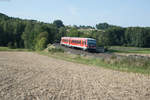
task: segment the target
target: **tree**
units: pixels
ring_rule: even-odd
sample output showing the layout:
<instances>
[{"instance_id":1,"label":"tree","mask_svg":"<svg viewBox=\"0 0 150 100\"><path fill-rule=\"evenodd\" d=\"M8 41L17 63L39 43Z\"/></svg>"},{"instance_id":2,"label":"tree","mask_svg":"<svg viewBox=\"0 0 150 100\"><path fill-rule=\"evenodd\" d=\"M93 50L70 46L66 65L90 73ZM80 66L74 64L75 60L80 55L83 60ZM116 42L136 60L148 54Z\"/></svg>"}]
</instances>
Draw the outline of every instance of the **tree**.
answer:
<instances>
[{"instance_id":1,"label":"tree","mask_svg":"<svg viewBox=\"0 0 150 100\"><path fill-rule=\"evenodd\" d=\"M148 40L149 42L149 30L145 28L139 27L130 27L126 29L125 34L125 42L127 46L143 47L147 47L149 44Z\"/></svg>"},{"instance_id":2,"label":"tree","mask_svg":"<svg viewBox=\"0 0 150 100\"><path fill-rule=\"evenodd\" d=\"M100 44L101 45L106 46L119 45L120 46L124 44L124 30L126 29L119 27L114 27L110 28L103 32L104 31L101 31L99 36L97 37L99 37L98 40Z\"/></svg>"},{"instance_id":3,"label":"tree","mask_svg":"<svg viewBox=\"0 0 150 100\"><path fill-rule=\"evenodd\" d=\"M4 34L3 29L0 25L0 46L3 46L4 44Z\"/></svg>"},{"instance_id":4,"label":"tree","mask_svg":"<svg viewBox=\"0 0 150 100\"><path fill-rule=\"evenodd\" d=\"M118 27L118 26L107 24L109 23L100 23L96 25L96 28L101 30L105 30L109 28Z\"/></svg>"},{"instance_id":5,"label":"tree","mask_svg":"<svg viewBox=\"0 0 150 100\"><path fill-rule=\"evenodd\" d=\"M31 25L34 25L30 22L28 22L25 28L25 30L22 35L22 39L24 40L24 44L25 48L32 49L33 49L34 46L33 45L34 36L33 32L32 28L33 30L33 26Z\"/></svg>"},{"instance_id":6,"label":"tree","mask_svg":"<svg viewBox=\"0 0 150 100\"><path fill-rule=\"evenodd\" d=\"M42 37L37 43L35 47L35 49L39 51L44 49L45 47L46 49L47 44L46 46L47 39L44 37Z\"/></svg>"},{"instance_id":7,"label":"tree","mask_svg":"<svg viewBox=\"0 0 150 100\"><path fill-rule=\"evenodd\" d=\"M53 23L57 28L64 27L64 25L62 21L60 20L55 20Z\"/></svg>"},{"instance_id":8,"label":"tree","mask_svg":"<svg viewBox=\"0 0 150 100\"><path fill-rule=\"evenodd\" d=\"M67 36L66 35L66 29L63 27L62 27L57 30L59 31L56 36L56 37L55 41L56 40L55 42L59 43L61 39L61 37Z\"/></svg>"},{"instance_id":9,"label":"tree","mask_svg":"<svg viewBox=\"0 0 150 100\"><path fill-rule=\"evenodd\" d=\"M77 31L79 30L75 28L71 28L71 29L67 31L67 36L70 37L81 37L83 34L83 32Z\"/></svg>"},{"instance_id":10,"label":"tree","mask_svg":"<svg viewBox=\"0 0 150 100\"><path fill-rule=\"evenodd\" d=\"M101 24L97 24L96 27L98 29L108 29L108 27L110 27L108 23L99 23Z\"/></svg>"}]
</instances>

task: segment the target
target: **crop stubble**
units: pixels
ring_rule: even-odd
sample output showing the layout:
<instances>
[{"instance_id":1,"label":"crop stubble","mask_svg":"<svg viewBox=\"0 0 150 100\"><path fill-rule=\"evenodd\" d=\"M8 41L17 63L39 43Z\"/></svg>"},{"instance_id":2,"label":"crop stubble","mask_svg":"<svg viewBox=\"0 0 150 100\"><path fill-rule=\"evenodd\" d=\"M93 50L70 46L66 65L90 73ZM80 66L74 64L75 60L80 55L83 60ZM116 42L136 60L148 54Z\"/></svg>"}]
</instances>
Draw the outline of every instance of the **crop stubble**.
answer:
<instances>
[{"instance_id":1,"label":"crop stubble","mask_svg":"<svg viewBox=\"0 0 150 100\"><path fill-rule=\"evenodd\" d=\"M0 100L150 100L150 76L132 73L121 72L102 68L69 62L52 58L35 53L31 52L0 52Z\"/></svg>"}]
</instances>

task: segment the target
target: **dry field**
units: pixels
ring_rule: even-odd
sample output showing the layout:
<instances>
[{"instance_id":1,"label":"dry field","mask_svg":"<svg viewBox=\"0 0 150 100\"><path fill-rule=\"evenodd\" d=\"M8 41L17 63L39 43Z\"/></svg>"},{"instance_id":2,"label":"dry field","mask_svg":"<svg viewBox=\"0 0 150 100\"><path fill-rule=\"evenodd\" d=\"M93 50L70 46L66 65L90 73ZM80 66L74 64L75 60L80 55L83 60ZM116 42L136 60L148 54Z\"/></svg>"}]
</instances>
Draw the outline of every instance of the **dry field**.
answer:
<instances>
[{"instance_id":1,"label":"dry field","mask_svg":"<svg viewBox=\"0 0 150 100\"><path fill-rule=\"evenodd\" d=\"M34 53L28 52L0 52L0 100L150 100L150 76L143 75L139 74L122 72L101 68L97 67L74 63L56 59Z\"/></svg>"}]
</instances>

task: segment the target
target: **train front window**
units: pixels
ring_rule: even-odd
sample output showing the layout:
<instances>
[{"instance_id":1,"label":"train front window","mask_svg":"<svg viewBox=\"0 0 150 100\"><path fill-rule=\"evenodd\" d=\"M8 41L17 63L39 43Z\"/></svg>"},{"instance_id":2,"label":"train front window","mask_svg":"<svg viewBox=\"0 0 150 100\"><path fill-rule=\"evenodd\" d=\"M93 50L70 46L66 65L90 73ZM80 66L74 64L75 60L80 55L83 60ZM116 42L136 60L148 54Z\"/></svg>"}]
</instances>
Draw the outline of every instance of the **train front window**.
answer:
<instances>
[{"instance_id":1,"label":"train front window","mask_svg":"<svg viewBox=\"0 0 150 100\"><path fill-rule=\"evenodd\" d=\"M96 40L88 40L88 45L91 46L96 46Z\"/></svg>"}]
</instances>

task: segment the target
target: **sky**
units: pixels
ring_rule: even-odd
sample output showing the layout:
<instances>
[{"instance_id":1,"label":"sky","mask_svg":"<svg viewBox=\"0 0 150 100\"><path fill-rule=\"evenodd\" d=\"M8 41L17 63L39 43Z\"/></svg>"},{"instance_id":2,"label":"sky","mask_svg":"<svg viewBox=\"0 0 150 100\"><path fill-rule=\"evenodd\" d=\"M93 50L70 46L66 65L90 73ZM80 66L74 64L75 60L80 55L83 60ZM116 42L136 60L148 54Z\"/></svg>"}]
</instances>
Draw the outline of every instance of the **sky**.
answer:
<instances>
[{"instance_id":1,"label":"sky","mask_svg":"<svg viewBox=\"0 0 150 100\"><path fill-rule=\"evenodd\" d=\"M0 0L0 12L12 17L17 17L25 19L30 19L51 23L55 20L59 19L62 20L65 25L88 25L95 26L96 24L106 22L113 25L116 25L124 27L135 26L143 26L145 27L150 26L150 0Z\"/></svg>"}]
</instances>

